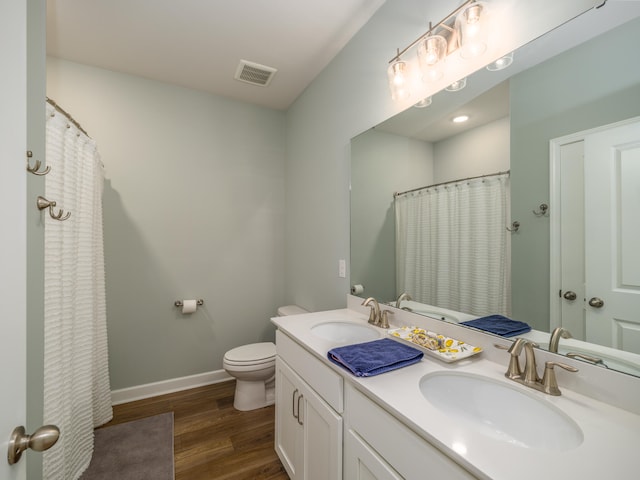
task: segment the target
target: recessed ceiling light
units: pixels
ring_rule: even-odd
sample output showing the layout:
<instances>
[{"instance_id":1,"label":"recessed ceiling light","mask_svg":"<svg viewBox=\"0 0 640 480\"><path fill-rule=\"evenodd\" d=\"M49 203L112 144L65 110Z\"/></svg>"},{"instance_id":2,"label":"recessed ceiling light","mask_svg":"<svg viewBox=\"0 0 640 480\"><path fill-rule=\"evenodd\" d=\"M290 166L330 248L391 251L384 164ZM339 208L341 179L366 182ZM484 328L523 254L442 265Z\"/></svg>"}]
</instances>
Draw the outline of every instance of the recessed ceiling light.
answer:
<instances>
[{"instance_id":1,"label":"recessed ceiling light","mask_svg":"<svg viewBox=\"0 0 640 480\"><path fill-rule=\"evenodd\" d=\"M451 120L455 123L461 123L465 122L469 120L469 116L467 115L460 115L455 117Z\"/></svg>"}]
</instances>

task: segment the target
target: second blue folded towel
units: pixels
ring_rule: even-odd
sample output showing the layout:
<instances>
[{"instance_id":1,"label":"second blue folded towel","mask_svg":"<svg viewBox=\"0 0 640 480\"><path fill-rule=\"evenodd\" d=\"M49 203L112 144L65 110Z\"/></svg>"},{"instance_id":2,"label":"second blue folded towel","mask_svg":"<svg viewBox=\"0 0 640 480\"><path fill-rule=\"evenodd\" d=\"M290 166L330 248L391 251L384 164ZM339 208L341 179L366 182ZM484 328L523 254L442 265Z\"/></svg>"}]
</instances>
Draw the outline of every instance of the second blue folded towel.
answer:
<instances>
[{"instance_id":1,"label":"second blue folded towel","mask_svg":"<svg viewBox=\"0 0 640 480\"><path fill-rule=\"evenodd\" d=\"M492 333L506 337L514 336L529 332L531 328L529 325L523 322L510 319L498 314L463 322L459 324L475 328Z\"/></svg>"},{"instance_id":2,"label":"second blue folded towel","mask_svg":"<svg viewBox=\"0 0 640 480\"><path fill-rule=\"evenodd\" d=\"M402 343L386 338L363 343L334 348L329 351L327 355L330 361L345 368L358 377L364 377L373 376L400 368L419 362L423 356L423 352Z\"/></svg>"}]
</instances>

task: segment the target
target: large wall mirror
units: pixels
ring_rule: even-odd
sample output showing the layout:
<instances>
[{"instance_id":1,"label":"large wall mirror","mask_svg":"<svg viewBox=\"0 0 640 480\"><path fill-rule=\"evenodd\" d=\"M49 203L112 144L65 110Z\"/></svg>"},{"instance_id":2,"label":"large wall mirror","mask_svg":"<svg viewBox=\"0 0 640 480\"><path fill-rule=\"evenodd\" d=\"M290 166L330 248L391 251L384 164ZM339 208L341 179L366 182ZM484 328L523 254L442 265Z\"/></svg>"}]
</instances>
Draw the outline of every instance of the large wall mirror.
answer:
<instances>
[{"instance_id":1,"label":"large wall mirror","mask_svg":"<svg viewBox=\"0 0 640 480\"><path fill-rule=\"evenodd\" d=\"M449 308L413 299L400 306L444 320L457 322L492 313L500 313L529 324L533 329L529 335L543 346L548 344L551 329L569 324L561 318L563 302L575 306L584 320L588 307L588 291L580 290L575 301L561 296L572 289L562 284L556 293L561 259L550 240L559 233L552 231L562 225L568 238L572 221L566 212L560 220L561 187L551 187L550 151L557 145L581 144L582 139L570 135L640 116L640 65L635 50L640 41L640 7L632 2L609 2L600 9L592 10L514 52L514 63L506 70L492 71L483 68L467 78L467 87L457 92L442 91L433 96L431 105L425 108L412 107L352 139L351 146L351 277L353 294L393 304L404 290L405 280L397 278L400 263L420 263L397 258L395 193L448 182L508 172L507 194L504 212L505 254L490 262L506 262L506 283L500 286L501 302L482 307ZM569 328L574 338L560 341L571 352L612 369L640 376L640 307L626 321L624 339L610 322L598 327L607 331L601 340L573 322ZM449 255L462 256L462 249L477 248L479 233L473 233L462 242L447 240L458 249ZM465 125L450 122L458 113L470 116ZM631 153L626 163L640 165L640 154ZM626 287L631 293L640 292L640 286L628 281ZM517 231L507 232L516 220L519 224ZM451 223L458 220L458 214L449 214ZM487 277L483 283L495 283L494 277ZM495 205L495 198L482 205ZM638 173L636 189L640 188L640 177ZM582 196L590 199L589 189ZM640 277L631 271L630 278Z\"/></svg>"}]
</instances>

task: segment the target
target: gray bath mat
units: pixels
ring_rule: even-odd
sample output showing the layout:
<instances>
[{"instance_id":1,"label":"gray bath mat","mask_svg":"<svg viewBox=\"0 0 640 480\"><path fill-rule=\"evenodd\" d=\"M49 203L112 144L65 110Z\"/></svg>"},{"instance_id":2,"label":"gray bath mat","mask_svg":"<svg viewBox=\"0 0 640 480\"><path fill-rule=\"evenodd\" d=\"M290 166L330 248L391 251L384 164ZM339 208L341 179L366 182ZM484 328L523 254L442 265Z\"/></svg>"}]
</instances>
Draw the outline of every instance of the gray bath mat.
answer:
<instances>
[{"instance_id":1,"label":"gray bath mat","mask_svg":"<svg viewBox=\"0 0 640 480\"><path fill-rule=\"evenodd\" d=\"M96 430L93 456L90 464L79 480L174 480L173 419L173 412L171 412Z\"/></svg>"}]
</instances>

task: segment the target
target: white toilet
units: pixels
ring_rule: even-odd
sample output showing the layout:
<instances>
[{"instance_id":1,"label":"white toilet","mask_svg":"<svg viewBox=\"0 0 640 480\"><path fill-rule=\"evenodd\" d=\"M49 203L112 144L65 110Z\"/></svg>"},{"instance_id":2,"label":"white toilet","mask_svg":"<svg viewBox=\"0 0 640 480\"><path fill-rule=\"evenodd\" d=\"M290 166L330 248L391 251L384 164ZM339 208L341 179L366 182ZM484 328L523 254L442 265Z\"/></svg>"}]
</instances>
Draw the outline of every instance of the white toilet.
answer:
<instances>
[{"instance_id":1,"label":"white toilet","mask_svg":"<svg viewBox=\"0 0 640 480\"><path fill-rule=\"evenodd\" d=\"M262 342L242 346L231 349L224 355L223 367L226 372L236 379L236 385L234 401L234 406L237 410L246 411L261 408L273 404L275 400L275 367L276 345L271 342ZM277 316L284 316L308 313L306 310L296 305L290 305L277 308Z\"/></svg>"}]
</instances>

